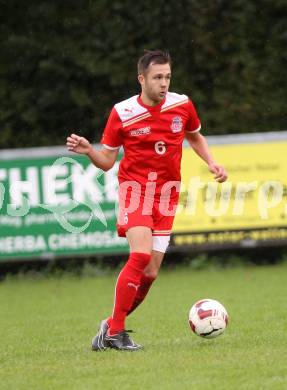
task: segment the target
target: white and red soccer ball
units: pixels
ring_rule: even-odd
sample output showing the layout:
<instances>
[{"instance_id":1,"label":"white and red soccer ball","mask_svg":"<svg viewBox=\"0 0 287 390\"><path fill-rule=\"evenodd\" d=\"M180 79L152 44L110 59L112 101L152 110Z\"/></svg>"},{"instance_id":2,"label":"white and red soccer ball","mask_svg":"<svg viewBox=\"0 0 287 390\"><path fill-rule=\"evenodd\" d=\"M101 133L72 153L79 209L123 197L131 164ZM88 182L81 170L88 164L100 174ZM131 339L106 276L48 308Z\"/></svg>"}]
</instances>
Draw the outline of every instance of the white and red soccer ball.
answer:
<instances>
[{"instance_id":1,"label":"white and red soccer ball","mask_svg":"<svg viewBox=\"0 0 287 390\"><path fill-rule=\"evenodd\" d=\"M194 333L202 337L207 338L214 338L222 334L225 330L228 323L228 314L224 306L219 302L215 300L211 299L203 299L196 302L191 308L189 314L189 323L191 328Z\"/></svg>"}]
</instances>

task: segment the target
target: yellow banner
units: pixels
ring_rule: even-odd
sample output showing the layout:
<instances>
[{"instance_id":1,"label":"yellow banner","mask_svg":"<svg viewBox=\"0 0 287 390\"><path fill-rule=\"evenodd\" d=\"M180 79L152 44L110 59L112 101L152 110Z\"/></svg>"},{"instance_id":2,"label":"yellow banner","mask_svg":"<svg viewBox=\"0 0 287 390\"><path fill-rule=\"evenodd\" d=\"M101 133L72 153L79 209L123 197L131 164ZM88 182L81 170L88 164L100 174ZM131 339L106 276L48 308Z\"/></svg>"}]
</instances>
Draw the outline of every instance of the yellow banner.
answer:
<instances>
[{"instance_id":1,"label":"yellow banner","mask_svg":"<svg viewBox=\"0 0 287 390\"><path fill-rule=\"evenodd\" d=\"M225 166L229 176L227 183L219 184L215 182L205 163L189 148L185 148L183 152L182 171L182 189L179 208L174 225L173 233L219 231L238 229L253 229L283 227L287 227L287 142L276 142L244 144L232 144L216 146L212 146L211 149L216 161Z\"/></svg>"}]
</instances>

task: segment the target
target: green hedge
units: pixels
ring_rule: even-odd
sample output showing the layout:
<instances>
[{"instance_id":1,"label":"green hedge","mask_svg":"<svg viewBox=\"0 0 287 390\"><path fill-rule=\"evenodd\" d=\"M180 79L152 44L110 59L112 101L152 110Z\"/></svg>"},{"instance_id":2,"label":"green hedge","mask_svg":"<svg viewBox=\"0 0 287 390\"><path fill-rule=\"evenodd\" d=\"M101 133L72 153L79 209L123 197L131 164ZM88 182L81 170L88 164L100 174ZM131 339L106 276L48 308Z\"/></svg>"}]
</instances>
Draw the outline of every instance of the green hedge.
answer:
<instances>
[{"instance_id":1,"label":"green hedge","mask_svg":"<svg viewBox=\"0 0 287 390\"><path fill-rule=\"evenodd\" d=\"M152 49L159 48L168 49L173 57L174 71L171 90L189 94L197 106L206 134L214 134L281 130L286 129L287 51L287 2L282 0L252 2L248 0L183 0L178 2L166 0L136 2L132 0L112 1L106 0L49 2L41 0L25 2L11 0L1 2L0 121L0 148L63 144L70 129L76 129L93 141L98 141L108 114L114 103L138 92L139 88L136 79L136 63L144 48Z\"/></svg>"}]
</instances>

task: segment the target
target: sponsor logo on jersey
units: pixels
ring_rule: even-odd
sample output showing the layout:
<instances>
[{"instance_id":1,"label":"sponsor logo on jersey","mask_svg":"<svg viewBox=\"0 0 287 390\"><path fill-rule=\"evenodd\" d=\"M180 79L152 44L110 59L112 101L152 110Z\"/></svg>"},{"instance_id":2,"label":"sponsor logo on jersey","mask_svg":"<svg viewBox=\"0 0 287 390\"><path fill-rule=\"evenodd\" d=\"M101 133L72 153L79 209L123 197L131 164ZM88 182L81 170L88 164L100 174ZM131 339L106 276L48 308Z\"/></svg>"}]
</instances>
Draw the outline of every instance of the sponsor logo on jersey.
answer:
<instances>
[{"instance_id":1,"label":"sponsor logo on jersey","mask_svg":"<svg viewBox=\"0 0 287 390\"><path fill-rule=\"evenodd\" d=\"M171 125L171 129L173 133L176 133L181 131L183 127L183 122L181 117L179 116L177 116L173 118L172 121Z\"/></svg>"},{"instance_id":2,"label":"sponsor logo on jersey","mask_svg":"<svg viewBox=\"0 0 287 390\"><path fill-rule=\"evenodd\" d=\"M151 127L149 126L146 127L132 130L130 130L130 136L137 136L146 135L151 133Z\"/></svg>"}]
</instances>

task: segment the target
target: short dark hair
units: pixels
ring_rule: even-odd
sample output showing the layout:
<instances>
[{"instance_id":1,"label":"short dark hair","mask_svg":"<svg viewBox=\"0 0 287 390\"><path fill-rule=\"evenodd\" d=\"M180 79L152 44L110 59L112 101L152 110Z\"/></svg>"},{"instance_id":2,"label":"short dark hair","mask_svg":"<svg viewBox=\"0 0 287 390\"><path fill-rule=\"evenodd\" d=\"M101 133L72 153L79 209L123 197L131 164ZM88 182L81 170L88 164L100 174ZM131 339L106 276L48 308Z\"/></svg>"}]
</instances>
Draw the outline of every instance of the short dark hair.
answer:
<instances>
[{"instance_id":1,"label":"short dark hair","mask_svg":"<svg viewBox=\"0 0 287 390\"><path fill-rule=\"evenodd\" d=\"M145 50L143 55L138 61L138 74L144 74L148 68L150 64L164 64L168 63L171 67L171 58L168 52L165 52L160 50L148 51L150 50Z\"/></svg>"}]
</instances>

